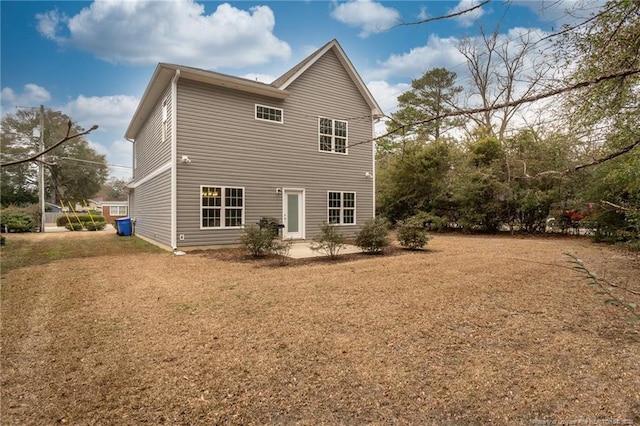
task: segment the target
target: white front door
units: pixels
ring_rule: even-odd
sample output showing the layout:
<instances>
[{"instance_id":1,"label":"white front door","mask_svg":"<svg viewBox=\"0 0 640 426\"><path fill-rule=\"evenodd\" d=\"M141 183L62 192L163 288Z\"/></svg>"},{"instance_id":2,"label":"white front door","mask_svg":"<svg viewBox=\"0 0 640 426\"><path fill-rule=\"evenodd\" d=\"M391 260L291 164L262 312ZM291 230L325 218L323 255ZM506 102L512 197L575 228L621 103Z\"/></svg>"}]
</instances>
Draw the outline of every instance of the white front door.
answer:
<instances>
[{"instance_id":1,"label":"white front door","mask_svg":"<svg viewBox=\"0 0 640 426\"><path fill-rule=\"evenodd\" d=\"M304 191L300 189L283 189L283 221L284 225L283 234L283 239L304 239Z\"/></svg>"}]
</instances>

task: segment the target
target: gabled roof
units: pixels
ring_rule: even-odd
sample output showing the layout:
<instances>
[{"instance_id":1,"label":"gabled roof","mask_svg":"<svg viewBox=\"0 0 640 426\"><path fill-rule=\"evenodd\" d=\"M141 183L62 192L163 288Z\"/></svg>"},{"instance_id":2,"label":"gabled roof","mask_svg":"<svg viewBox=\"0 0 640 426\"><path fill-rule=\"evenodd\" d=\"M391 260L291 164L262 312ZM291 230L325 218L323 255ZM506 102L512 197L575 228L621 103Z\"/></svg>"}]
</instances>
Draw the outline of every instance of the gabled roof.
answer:
<instances>
[{"instance_id":1,"label":"gabled roof","mask_svg":"<svg viewBox=\"0 0 640 426\"><path fill-rule=\"evenodd\" d=\"M333 39L292 68L270 84L284 91L301 75L328 51L333 50L339 60L371 109L373 118L378 118L383 116L383 112L350 61L342 48L336 39Z\"/></svg>"},{"instance_id":2,"label":"gabled roof","mask_svg":"<svg viewBox=\"0 0 640 426\"><path fill-rule=\"evenodd\" d=\"M373 118L377 118L383 115L382 111L351 63L339 43L334 39L309 56L270 84L263 83L243 78L192 67L165 63L159 63L155 70L138 106L126 131L125 138L130 140L136 137L142 126L151 112L157 104L160 97L173 78L178 74L180 79L187 79L279 99L286 99L290 93L287 89L291 84L321 57L330 50L334 52L371 109Z\"/></svg>"},{"instance_id":3,"label":"gabled roof","mask_svg":"<svg viewBox=\"0 0 640 426\"><path fill-rule=\"evenodd\" d=\"M156 68L129 125L125 134L125 138L130 139L134 138L157 103L159 98L175 75L179 72L179 78L202 82L209 84L243 91L280 99L285 99L290 94L286 90L278 89L270 85L252 80L187 66L164 63L159 63Z\"/></svg>"}]
</instances>

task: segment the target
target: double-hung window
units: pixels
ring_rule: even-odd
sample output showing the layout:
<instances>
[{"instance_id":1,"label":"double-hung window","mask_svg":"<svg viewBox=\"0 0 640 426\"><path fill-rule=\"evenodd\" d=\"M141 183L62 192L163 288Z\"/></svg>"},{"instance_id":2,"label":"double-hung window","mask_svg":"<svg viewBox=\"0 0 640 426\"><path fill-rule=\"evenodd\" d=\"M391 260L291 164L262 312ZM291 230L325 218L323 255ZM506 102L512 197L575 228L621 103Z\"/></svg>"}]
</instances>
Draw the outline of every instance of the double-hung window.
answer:
<instances>
[{"instance_id":1,"label":"double-hung window","mask_svg":"<svg viewBox=\"0 0 640 426\"><path fill-rule=\"evenodd\" d=\"M256 104L255 117L258 120L270 121L274 122L283 123L283 109L279 108L270 107Z\"/></svg>"},{"instance_id":2,"label":"double-hung window","mask_svg":"<svg viewBox=\"0 0 640 426\"><path fill-rule=\"evenodd\" d=\"M201 186L201 228L231 228L243 226L244 221L244 188L228 187Z\"/></svg>"},{"instance_id":3,"label":"double-hung window","mask_svg":"<svg viewBox=\"0 0 640 426\"><path fill-rule=\"evenodd\" d=\"M347 154L347 122L345 121L319 117L319 151L328 152Z\"/></svg>"},{"instance_id":4,"label":"double-hung window","mask_svg":"<svg viewBox=\"0 0 640 426\"><path fill-rule=\"evenodd\" d=\"M328 224L344 225L355 224L356 192L328 191Z\"/></svg>"}]
</instances>

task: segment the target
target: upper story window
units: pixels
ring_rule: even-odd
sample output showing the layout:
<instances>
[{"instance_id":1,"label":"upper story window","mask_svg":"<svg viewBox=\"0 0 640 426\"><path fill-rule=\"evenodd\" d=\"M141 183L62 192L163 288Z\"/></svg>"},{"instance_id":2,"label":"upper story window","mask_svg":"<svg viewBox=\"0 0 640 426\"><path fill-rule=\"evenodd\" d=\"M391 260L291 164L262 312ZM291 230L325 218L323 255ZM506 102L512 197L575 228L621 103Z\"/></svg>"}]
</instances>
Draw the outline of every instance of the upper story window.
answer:
<instances>
[{"instance_id":1,"label":"upper story window","mask_svg":"<svg viewBox=\"0 0 640 426\"><path fill-rule=\"evenodd\" d=\"M169 123L168 118L168 107L169 101L167 97L163 102L162 105L162 141L166 140L169 132L168 131L168 127Z\"/></svg>"},{"instance_id":2,"label":"upper story window","mask_svg":"<svg viewBox=\"0 0 640 426\"><path fill-rule=\"evenodd\" d=\"M347 154L347 121L329 119L320 117L319 120L319 151Z\"/></svg>"},{"instance_id":3,"label":"upper story window","mask_svg":"<svg viewBox=\"0 0 640 426\"><path fill-rule=\"evenodd\" d=\"M283 109L270 107L256 104L255 118L259 120L271 121L281 123L283 122Z\"/></svg>"},{"instance_id":4,"label":"upper story window","mask_svg":"<svg viewBox=\"0 0 640 426\"><path fill-rule=\"evenodd\" d=\"M239 227L243 225L244 221L244 188L224 187L201 186L201 228L218 228Z\"/></svg>"}]
</instances>

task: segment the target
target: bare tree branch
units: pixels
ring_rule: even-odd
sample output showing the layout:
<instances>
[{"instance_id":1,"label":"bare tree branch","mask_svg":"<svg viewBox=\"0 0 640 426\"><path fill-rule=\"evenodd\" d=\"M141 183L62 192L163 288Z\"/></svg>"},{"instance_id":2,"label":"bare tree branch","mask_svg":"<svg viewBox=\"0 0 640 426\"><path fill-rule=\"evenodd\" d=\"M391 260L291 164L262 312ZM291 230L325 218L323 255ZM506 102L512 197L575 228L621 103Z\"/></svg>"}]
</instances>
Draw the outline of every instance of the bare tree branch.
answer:
<instances>
[{"instance_id":1,"label":"bare tree branch","mask_svg":"<svg viewBox=\"0 0 640 426\"><path fill-rule=\"evenodd\" d=\"M614 208L618 210L626 211L630 211L633 210L627 207L621 206L605 200L601 200L601 203L605 205L607 205Z\"/></svg>"},{"instance_id":2,"label":"bare tree branch","mask_svg":"<svg viewBox=\"0 0 640 426\"><path fill-rule=\"evenodd\" d=\"M3 163L0 163L0 167L4 167L13 165L20 164L32 161L42 161L38 158L44 155L66 142L77 137L83 136L88 134L94 130L98 129L98 125L93 125L90 129L74 135L70 135L71 127L71 121L69 123L67 131L66 136L56 143L50 147L41 152L35 154L27 158Z\"/></svg>"},{"instance_id":3,"label":"bare tree branch","mask_svg":"<svg viewBox=\"0 0 640 426\"><path fill-rule=\"evenodd\" d=\"M567 169L563 171L547 171L541 172L533 176L524 176L530 178L535 178L547 175L558 175L563 176L579 170L601 164L612 159L620 156L630 151L635 147L640 145L640 139L639 139L619 150L612 153L604 157L595 160L591 162L575 166Z\"/></svg>"},{"instance_id":4,"label":"bare tree branch","mask_svg":"<svg viewBox=\"0 0 640 426\"><path fill-rule=\"evenodd\" d=\"M492 0L486 0L478 4L469 8L447 15L430 18L415 22L397 24L387 29L390 30L402 26L409 26L425 24L434 21L448 19L463 15L476 9L480 8L488 3Z\"/></svg>"},{"instance_id":5,"label":"bare tree branch","mask_svg":"<svg viewBox=\"0 0 640 426\"><path fill-rule=\"evenodd\" d=\"M593 161L589 163L576 166L568 171L575 171L600 164L617 157L624 154L628 152L640 144L640 138L631 144L611 154L599 159Z\"/></svg>"},{"instance_id":6,"label":"bare tree branch","mask_svg":"<svg viewBox=\"0 0 640 426\"><path fill-rule=\"evenodd\" d=\"M538 42L541 42L551 38L559 36L565 34L583 26L599 18L603 15L614 9L615 5L612 3L609 7L595 15L577 24L572 26L568 26L564 27L561 31L551 34L540 39Z\"/></svg>"},{"instance_id":7,"label":"bare tree branch","mask_svg":"<svg viewBox=\"0 0 640 426\"><path fill-rule=\"evenodd\" d=\"M614 72L610 74L602 75L591 79L578 82L574 84L545 92L536 95L486 107L472 108L449 112L412 123L402 125L382 135L369 139L349 144L348 147L352 147L363 144L377 141L395 134L403 130L406 130L414 126L445 118L465 115L469 115L486 112L488 110L498 109L533 102L582 88L598 84L602 82L618 78L626 77L640 73L640 69L631 69ZM639 142L635 142L627 151L633 148Z\"/></svg>"}]
</instances>

